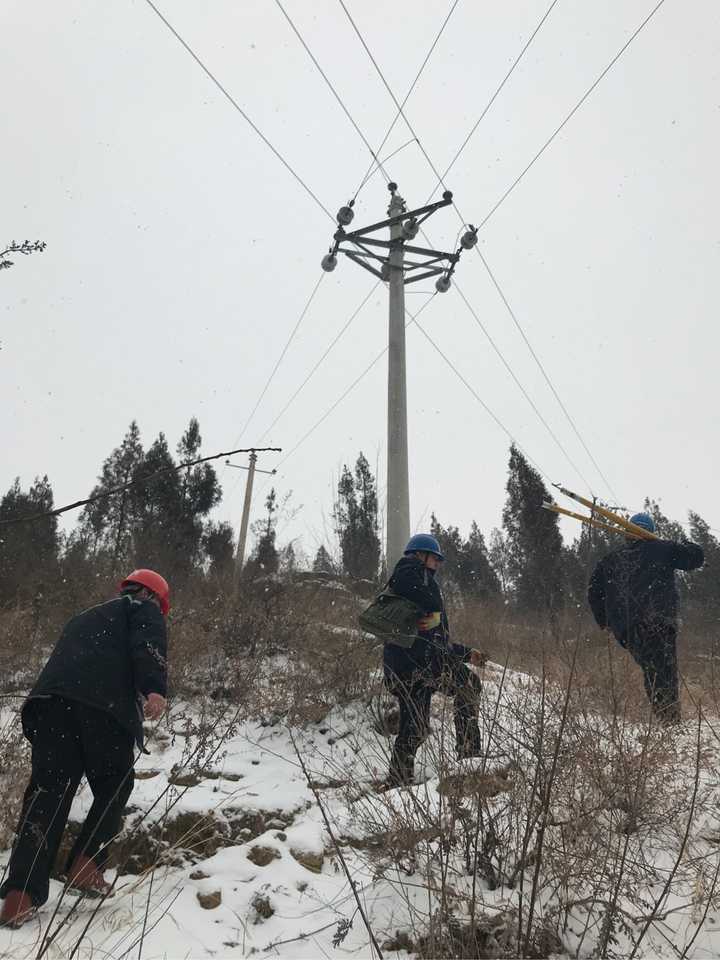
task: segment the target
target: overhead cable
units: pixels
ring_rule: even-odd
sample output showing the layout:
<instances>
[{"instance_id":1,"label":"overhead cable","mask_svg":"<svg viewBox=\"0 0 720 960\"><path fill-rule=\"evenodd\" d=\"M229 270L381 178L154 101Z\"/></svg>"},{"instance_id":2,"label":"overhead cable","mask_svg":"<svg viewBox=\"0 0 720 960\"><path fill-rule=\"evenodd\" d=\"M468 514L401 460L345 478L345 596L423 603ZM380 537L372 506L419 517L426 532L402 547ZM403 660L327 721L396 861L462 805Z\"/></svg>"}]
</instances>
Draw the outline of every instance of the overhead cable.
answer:
<instances>
[{"instance_id":1,"label":"overhead cable","mask_svg":"<svg viewBox=\"0 0 720 960\"><path fill-rule=\"evenodd\" d=\"M277 471L284 464L334 411L388 351L389 347L385 346L346 389L333 403L329 408L313 425L288 452L277 465ZM407 310L406 315L410 318L405 325L406 327L422 313L437 294L433 292L415 314L411 316Z\"/></svg>"},{"instance_id":2,"label":"overhead cable","mask_svg":"<svg viewBox=\"0 0 720 960\"><path fill-rule=\"evenodd\" d=\"M532 347L507 299L498 282L490 270L488 264L477 246L477 250L501 298L516 326L520 332L530 351L552 391L571 427L578 437L581 443L604 482L613 495L617 499L612 487L589 450L588 446L580 434L575 422L568 412L567 408L560 398L559 393L552 383L537 354ZM397 100L384 75L348 10L343 0L339 0L363 47L366 51L394 103L398 105ZM630 38L623 48L596 81L593 87L597 85L613 64L656 11L664 0L660 0L656 7ZM439 173L435 165L420 143L419 139L417 140L428 163L440 183L444 185L444 176ZM401 109L400 112L410 132L417 137L416 131ZM552 4L530 38L535 36L552 8ZM592 87L585 95L565 121L569 120L571 115L576 111L592 90ZM461 223L466 223L456 203L452 202ZM569 457L568 460L582 479L582 475ZM585 479L588 489L592 489ZM498 347L494 348L499 353ZM527 49L527 43L523 51ZM484 110L483 115L488 111Z\"/></svg>"},{"instance_id":3,"label":"overhead cable","mask_svg":"<svg viewBox=\"0 0 720 960\"><path fill-rule=\"evenodd\" d=\"M514 445L537 470L544 479L549 480L547 475L530 455L520 445L511 432L494 412L488 406L460 372L458 369L426 331L415 317L413 321L419 330L483 408L488 415L495 422L511 441Z\"/></svg>"},{"instance_id":4,"label":"overhead cable","mask_svg":"<svg viewBox=\"0 0 720 960\"><path fill-rule=\"evenodd\" d=\"M602 480L616 501L620 499L589 448L569 411L564 403L539 356L534 349L505 294L490 267L484 254L476 247L481 260L491 280L503 302L514 324L519 332L548 386L560 407L572 429ZM592 489L591 485L587 484L588 488Z\"/></svg>"},{"instance_id":5,"label":"overhead cable","mask_svg":"<svg viewBox=\"0 0 720 960\"><path fill-rule=\"evenodd\" d=\"M277 372L305 316L317 293L321 283L326 274L322 272L302 310L297 321L283 347L279 356L260 393L252 410L246 420L235 442L239 443L253 418ZM232 497L240 483L241 477L237 476L228 493L228 498ZM226 464L225 473L228 469Z\"/></svg>"},{"instance_id":6,"label":"overhead cable","mask_svg":"<svg viewBox=\"0 0 720 960\"><path fill-rule=\"evenodd\" d=\"M490 333L482 322L478 314L461 289L455 277L453 285L478 325L517 386L558 448L576 473L588 489L592 489L592 486L565 448L520 381L504 355L498 347Z\"/></svg>"},{"instance_id":7,"label":"overhead cable","mask_svg":"<svg viewBox=\"0 0 720 960\"><path fill-rule=\"evenodd\" d=\"M317 293L321 283L326 274L322 272L301 312L299 317L288 338L274 366L267 379L251 412L245 422L237 441L238 442L244 434L268 389L299 328L305 316Z\"/></svg>"},{"instance_id":8,"label":"overhead cable","mask_svg":"<svg viewBox=\"0 0 720 960\"><path fill-rule=\"evenodd\" d=\"M389 85L383 73L347 7L344 0L338 0L355 32L396 107L399 115L403 118L410 132L415 138L422 153L442 184L442 177L437 171L422 143L404 112L404 105L400 103Z\"/></svg>"},{"instance_id":9,"label":"overhead cable","mask_svg":"<svg viewBox=\"0 0 720 960\"><path fill-rule=\"evenodd\" d=\"M397 111L380 145L377 150L378 155L379 154L393 130L418 82L448 23L460 0L454 0L447 15L444 20L429 49L413 81ZM369 170L355 192L353 199L357 199L357 197L369 178Z\"/></svg>"},{"instance_id":10,"label":"overhead cable","mask_svg":"<svg viewBox=\"0 0 720 960\"><path fill-rule=\"evenodd\" d=\"M280 152L269 140L252 120L246 112L166 18L151 0L144 0L200 67L217 88L240 114L296 181L313 200L331 221L335 224L335 218Z\"/></svg>"},{"instance_id":11,"label":"overhead cable","mask_svg":"<svg viewBox=\"0 0 720 960\"><path fill-rule=\"evenodd\" d=\"M296 399L334 347L339 341L380 285L381 281L377 281L363 299L331 342L295 391L260 438L260 442L268 435Z\"/></svg>"},{"instance_id":12,"label":"overhead cable","mask_svg":"<svg viewBox=\"0 0 720 960\"><path fill-rule=\"evenodd\" d=\"M172 473L221 458L241 453L282 452L282 448L276 447L252 447L241 449L235 449L188 461L175 465L162 468L148 475L136 478L123 484L85 499L79 500L65 506L33 515L0 519L0 525L10 525L21 522L38 520L50 518L115 495L135 486L148 483L159 476Z\"/></svg>"},{"instance_id":13,"label":"overhead cable","mask_svg":"<svg viewBox=\"0 0 720 960\"><path fill-rule=\"evenodd\" d=\"M660 0L636 29L614 57L587 90L561 123L544 143L531 160L510 185L478 225L478 229L483 227L531 169L603 79L661 7L666 0Z\"/></svg>"},{"instance_id":14,"label":"overhead cable","mask_svg":"<svg viewBox=\"0 0 720 960\"><path fill-rule=\"evenodd\" d=\"M386 181L390 179L384 169L380 160L362 131L357 124L337 91L304 39L293 21L279 0L274 1L281 11L306 52L317 69L353 127L358 134L369 151L374 161L380 168ZM378 151L383 148L384 142Z\"/></svg>"},{"instance_id":15,"label":"overhead cable","mask_svg":"<svg viewBox=\"0 0 720 960\"><path fill-rule=\"evenodd\" d=\"M483 109L479 117L470 130L459 148L425 202L429 203L438 187L453 167L488 112L521 61L558 1L552 0L549 6L498 86Z\"/></svg>"},{"instance_id":16,"label":"overhead cable","mask_svg":"<svg viewBox=\"0 0 720 960\"><path fill-rule=\"evenodd\" d=\"M378 171L381 168L379 162L376 166L373 162L370 166L353 198L355 200L360 191L365 185ZM382 164L385 164L390 159L398 154L408 146L416 142L415 138L413 137L389 154L383 159Z\"/></svg>"},{"instance_id":17,"label":"overhead cable","mask_svg":"<svg viewBox=\"0 0 720 960\"><path fill-rule=\"evenodd\" d=\"M348 10L343 0L339 0L363 47L366 51L389 94L396 105L411 133L418 139L418 143L428 164L444 187L444 177L438 172L437 168L428 154L422 146L415 130L403 111L378 64ZM590 490L592 487L568 453L536 406L501 352L488 332L481 324L481 326L496 352L538 417L573 469ZM547 17L552 8L552 4L538 26L533 33L531 39L537 35L538 31ZM471 307L465 296L461 294L464 301L477 321L478 319L477 313ZM452 201L460 221L464 224L466 223L456 203ZM510 309L509 303L495 280L496 286L506 306ZM553 393L559 398L557 392L553 387ZM512 315L517 325L517 320L511 310ZM523 51L529 46L529 40ZM587 447L583 440L583 447ZM516 63L520 61L518 56ZM498 89L502 89L503 83ZM560 404L565 409L564 404ZM422 230L423 235L427 236Z\"/></svg>"}]
</instances>

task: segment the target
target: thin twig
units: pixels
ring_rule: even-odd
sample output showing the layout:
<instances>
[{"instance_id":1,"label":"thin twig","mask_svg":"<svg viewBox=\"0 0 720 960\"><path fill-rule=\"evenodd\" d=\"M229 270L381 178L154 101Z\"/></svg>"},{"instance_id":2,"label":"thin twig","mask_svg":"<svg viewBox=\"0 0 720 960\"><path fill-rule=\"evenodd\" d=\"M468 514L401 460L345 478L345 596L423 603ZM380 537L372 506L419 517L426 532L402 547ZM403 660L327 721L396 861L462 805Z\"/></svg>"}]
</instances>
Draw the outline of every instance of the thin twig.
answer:
<instances>
[{"instance_id":1,"label":"thin twig","mask_svg":"<svg viewBox=\"0 0 720 960\"><path fill-rule=\"evenodd\" d=\"M309 787L314 796L326 826L329 835L353 893L359 911L367 931L372 945L379 959L383 960L383 955L362 904L357 887L349 869L341 848L335 835L318 791L316 788L297 745L292 729L288 726L288 734Z\"/></svg>"}]
</instances>

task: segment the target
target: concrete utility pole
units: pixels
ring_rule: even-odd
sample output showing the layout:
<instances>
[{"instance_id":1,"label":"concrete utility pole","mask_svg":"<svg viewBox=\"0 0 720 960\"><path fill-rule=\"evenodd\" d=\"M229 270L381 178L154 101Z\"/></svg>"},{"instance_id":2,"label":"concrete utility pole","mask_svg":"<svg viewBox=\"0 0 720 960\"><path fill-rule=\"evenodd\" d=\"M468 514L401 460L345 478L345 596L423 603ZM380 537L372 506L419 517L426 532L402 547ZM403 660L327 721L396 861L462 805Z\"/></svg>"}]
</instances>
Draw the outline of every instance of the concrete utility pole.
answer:
<instances>
[{"instance_id":1,"label":"concrete utility pole","mask_svg":"<svg viewBox=\"0 0 720 960\"><path fill-rule=\"evenodd\" d=\"M388 571L402 554L410 534L407 414L405 318L403 225L400 219L390 225L391 248L388 258L389 280L388 387L386 557ZM394 191L388 210L390 220L405 212L404 199Z\"/></svg>"},{"instance_id":2,"label":"concrete utility pole","mask_svg":"<svg viewBox=\"0 0 720 960\"><path fill-rule=\"evenodd\" d=\"M339 210L337 215L338 229L334 235L334 243L322 261L322 268L329 273L337 267L337 254L341 253L389 285L387 505L386 542L386 564L390 570L402 554L410 534L409 501L408 452L404 285L431 277L436 277L435 289L443 294L450 288L452 275L463 249L471 249L477 242L477 230L469 223L460 241L460 248L454 254L407 244L417 236L421 224L437 210L452 203L452 192L444 191L442 200L408 212L395 183L388 183L391 196L388 219L348 233L345 229L354 219L353 201ZM375 239L368 235L386 228L390 230L390 240Z\"/></svg>"},{"instance_id":3,"label":"concrete utility pole","mask_svg":"<svg viewBox=\"0 0 720 960\"><path fill-rule=\"evenodd\" d=\"M239 469L244 469L248 471L241 524L235 559L235 570L236 582L239 581L244 562L245 552L254 478L256 472L274 475L276 470L260 470L256 469L257 454L252 450L249 456L249 467L233 464L226 460L225 465Z\"/></svg>"}]
</instances>

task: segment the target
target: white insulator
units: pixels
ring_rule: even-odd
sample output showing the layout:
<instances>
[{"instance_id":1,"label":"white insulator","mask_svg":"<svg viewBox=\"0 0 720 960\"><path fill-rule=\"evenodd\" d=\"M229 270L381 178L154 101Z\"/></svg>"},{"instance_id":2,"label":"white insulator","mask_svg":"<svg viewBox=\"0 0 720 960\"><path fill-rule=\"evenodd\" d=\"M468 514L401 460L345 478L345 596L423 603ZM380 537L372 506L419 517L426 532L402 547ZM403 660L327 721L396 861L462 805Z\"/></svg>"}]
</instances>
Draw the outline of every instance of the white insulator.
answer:
<instances>
[{"instance_id":1,"label":"white insulator","mask_svg":"<svg viewBox=\"0 0 720 960\"><path fill-rule=\"evenodd\" d=\"M443 275L437 279L435 285L437 293L444 293L449 290L451 285L451 281L450 277Z\"/></svg>"},{"instance_id":2,"label":"white insulator","mask_svg":"<svg viewBox=\"0 0 720 960\"><path fill-rule=\"evenodd\" d=\"M337 214L337 222L342 226L348 226L352 221L354 217L354 210L349 206L342 206Z\"/></svg>"},{"instance_id":3,"label":"white insulator","mask_svg":"<svg viewBox=\"0 0 720 960\"><path fill-rule=\"evenodd\" d=\"M326 272L332 272L337 265L337 256L331 253L327 253L322 259L321 263L322 269Z\"/></svg>"},{"instance_id":4,"label":"white insulator","mask_svg":"<svg viewBox=\"0 0 720 960\"><path fill-rule=\"evenodd\" d=\"M419 226L415 218L412 218L404 222L402 226L402 234L405 240L411 240L415 238L419 231Z\"/></svg>"},{"instance_id":5,"label":"white insulator","mask_svg":"<svg viewBox=\"0 0 720 960\"><path fill-rule=\"evenodd\" d=\"M460 244L463 249L468 250L472 249L477 243L477 231L474 229L470 229L464 233L460 240Z\"/></svg>"}]
</instances>

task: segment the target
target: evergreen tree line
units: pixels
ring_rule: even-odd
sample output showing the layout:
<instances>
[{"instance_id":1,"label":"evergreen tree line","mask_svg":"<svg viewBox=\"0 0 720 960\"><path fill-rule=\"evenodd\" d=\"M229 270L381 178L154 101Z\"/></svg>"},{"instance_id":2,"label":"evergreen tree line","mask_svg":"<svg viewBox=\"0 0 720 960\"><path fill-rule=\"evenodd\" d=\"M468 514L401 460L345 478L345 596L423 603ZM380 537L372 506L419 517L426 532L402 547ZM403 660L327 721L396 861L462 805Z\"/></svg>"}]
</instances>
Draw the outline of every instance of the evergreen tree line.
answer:
<instances>
[{"instance_id":1,"label":"evergreen tree line","mask_svg":"<svg viewBox=\"0 0 720 960\"><path fill-rule=\"evenodd\" d=\"M89 583L94 579L119 578L138 564L163 570L179 587L200 568L212 572L226 567L233 557L233 529L227 524L210 522L208 515L221 498L221 488L212 464L202 464L182 470L175 469L180 463L200 457L201 437L198 421L192 418L173 454L163 433L145 450L137 423L133 421L119 446L104 461L97 482L87 496L97 498L83 509L72 532L62 535L55 517L0 526L0 604L26 603L69 577ZM54 508L54 497L47 475L24 491L17 479L0 502L0 520L11 520L48 512ZM119 494L106 497L107 492L130 483L134 484Z\"/></svg>"},{"instance_id":2,"label":"evergreen tree line","mask_svg":"<svg viewBox=\"0 0 720 960\"><path fill-rule=\"evenodd\" d=\"M474 521L466 538L455 525L444 526L433 513L429 531L437 538L447 561L441 574L446 591L464 599L508 603L519 613L542 614L555 621L563 608L585 603L589 576L600 558L623 543L621 536L578 524L578 536L568 545L562 541L558 515L543 509L542 504L553 499L541 477L514 444L510 451L505 501L500 528L492 529L488 542ZM356 578L375 579L387 576L381 565L381 548L376 484L364 455L360 454L353 473L345 465L340 478L334 515L339 543L339 556L335 562L326 545L320 545L313 564L314 571L342 572ZM720 620L720 542L706 521L694 511L688 513L689 538L703 547L707 562L701 570L678 576L684 610L698 625L715 626ZM646 498L643 508L654 518L660 538L679 540L689 539L681 525L666 518L656 500Z\"/></svg>"},{"instance_id":3,"label":"evergreen tree line","mask_svg":"<svg viewBox=\"0 0 720 960\"><path fill-rule=\"evenodd\" d=\"M55 517L0 526L0 605L35 602L54 584L72 579L115 578L137 565L163 570L178 591L193 577L215 578L228 587L234 566L234 532L229 524L213 522L208 516L223 497L219 481L211 463L177 470L179 464L199 458L202 441L198 421L193 417L172 454L164 433L144 449L137 423L132 422L120 445L110 453L89 496L98 498L84 508L72 533L62 535ZM500 527L492 530L487 540L474 521L467 535L432 514L430 526L448 561L442 573L446 592L463 599L507 603L520 613L541 613L555 619L564 607L584 602L588 577L597 559L621 543L619 536L578 525L578 537L569 545L562 542L557 515L542 509L542 503L552 498L538 474L514 445L510 450L505 501ZM376 477L362 452L353 467L342 466L332 516L336 542L320 545L310 566L315 572L377 582L388 576L382 560L380 514ZM689 537L705 549L706 567L682 578L681 587L687 611L707 625L720 621L720 543L705 520L693 511L689 513ZM304 566L302 551L293 543L278 546L278 518L291 516L287 501L279 502L275 489L269 490L261 517L251 527L255 543L243 573L246 578L291 572ZM46 513L54 508L53 491L46 475L24 491L17 479L0 501L0 521ZM685 539L683 527L664 516L657 502L648 498L644 507L654 518L661 537ZM132 481L134 485L114 496L103 495Z\"/></svg>"}]
</instances>

